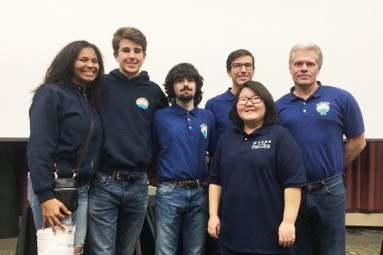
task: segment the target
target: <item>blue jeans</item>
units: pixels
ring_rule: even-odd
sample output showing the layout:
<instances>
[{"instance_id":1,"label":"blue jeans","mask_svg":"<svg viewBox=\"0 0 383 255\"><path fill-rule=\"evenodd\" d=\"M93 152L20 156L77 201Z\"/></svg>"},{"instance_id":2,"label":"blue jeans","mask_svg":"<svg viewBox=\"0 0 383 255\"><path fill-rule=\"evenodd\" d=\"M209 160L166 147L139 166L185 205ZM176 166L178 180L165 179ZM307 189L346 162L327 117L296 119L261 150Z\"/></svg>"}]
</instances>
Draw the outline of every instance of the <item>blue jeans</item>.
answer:
<instances>
[{"instance_id":1,"label":"blue jeans","mask_svg":"<svg viewBox=\"0 0 383 255\"><path fill-rule=\"evenodd\" d=\"M63 219L62 222L69 221L73 223L76 227L75 234L74 245L84 245L86 236L87 228L87 222L88 216L87 218L88 208L88 186L86 185L79 189L78 206L77 210L70 215ZM33 190L32 183L30 177L28 177L28 200L33 212L34 223L37 231L42 228L42 224L43 216L41 206L37 196ZM48 222L46 227L50 227Z\"/></svg>"},{"instance_id":2,"label":"blue jeans","mask_svg":"<svg viewBox=\"0 0 383 255\"><path fill-rule=\"evenodd\" d=\"M306 187L302 188L302 198L299 212L296 224L296 242L293 248L294 254L299 255L345 255L345 248L346 231L345 224L346 202L346 192L343 180L343 172L320 182L308 183Z\"/></svg>"},{"instance_id":3,"label":"blue jeans","mask_svg":"<svg viewBox=\"0 0 383 255\"><path fill-rule=\"evenodd\" d=\"M99 254L106 255L120 254L129 255L133 254L142 228L147 207L148 199L148 179L146 173L138 179L129 181L123 181L117 180L112 177L98 171L93 178L91 184L89 194L89 246L90 254L95 255Z\"/></svg>"},{"instance_id":4,"label":"blue jeans","mask_svg":"<svg viewBox=\"0 0 383 255\"><path fill-rule=\"evenodd\" d=\"M173 255L177 254L178 238L182 228L183 248L183 255L200 255L204 253L206 233L207 233L207 217L208 213L207 202L207 192L206 188L198 187L182 187L178 185L163 182L158 185L156 193L155 204L155 230L156 242L155 255Z\"/></svg>"}]
</instances>

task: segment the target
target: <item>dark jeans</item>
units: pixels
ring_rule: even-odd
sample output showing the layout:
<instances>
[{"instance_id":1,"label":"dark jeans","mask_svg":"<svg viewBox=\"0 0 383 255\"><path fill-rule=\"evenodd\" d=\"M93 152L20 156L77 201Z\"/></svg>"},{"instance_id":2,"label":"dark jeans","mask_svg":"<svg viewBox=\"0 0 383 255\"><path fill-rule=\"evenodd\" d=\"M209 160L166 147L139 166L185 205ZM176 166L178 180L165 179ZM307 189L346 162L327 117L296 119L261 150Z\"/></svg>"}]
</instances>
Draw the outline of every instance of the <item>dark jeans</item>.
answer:
<instances>
[{"instance_id":1,"label":"dark jeans","mask_svg":"<svg viewBox=\"0 0 383 255\"><path fill-rule=\"evenodd\" d=\"M294 246L294 255L345 255L345 242L346 232L345 223L346 201L346 192L343 180L343 173L329 178L320 182L310 183L304 188L302 188L302 198L299 212L296 224L296 242Z\"/></svg>"}]
</instances>

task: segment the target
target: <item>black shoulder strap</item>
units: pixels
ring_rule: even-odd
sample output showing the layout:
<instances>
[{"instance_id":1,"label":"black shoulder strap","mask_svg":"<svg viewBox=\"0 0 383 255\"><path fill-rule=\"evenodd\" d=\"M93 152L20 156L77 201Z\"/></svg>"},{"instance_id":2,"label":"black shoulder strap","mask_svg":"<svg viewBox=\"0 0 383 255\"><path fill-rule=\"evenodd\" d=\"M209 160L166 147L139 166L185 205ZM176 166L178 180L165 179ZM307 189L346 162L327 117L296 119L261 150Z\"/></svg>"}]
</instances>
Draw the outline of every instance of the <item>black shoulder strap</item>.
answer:
<instances>
[{"instance_id":1,"label":"black shoulder strap","mask_svg":"<svg viewBox=\"0 0 383 255\"><path fill-rule=\"evenodd\" d=\"M94 110L92 106L90 113L90 125L88 135L86 139L85 143L80 154L79 159L73 171L73 178L75 178L79 173L85 157L85 155L88 149L92 136L95 124L94 115Z\"/></svg>"}]
</instances>

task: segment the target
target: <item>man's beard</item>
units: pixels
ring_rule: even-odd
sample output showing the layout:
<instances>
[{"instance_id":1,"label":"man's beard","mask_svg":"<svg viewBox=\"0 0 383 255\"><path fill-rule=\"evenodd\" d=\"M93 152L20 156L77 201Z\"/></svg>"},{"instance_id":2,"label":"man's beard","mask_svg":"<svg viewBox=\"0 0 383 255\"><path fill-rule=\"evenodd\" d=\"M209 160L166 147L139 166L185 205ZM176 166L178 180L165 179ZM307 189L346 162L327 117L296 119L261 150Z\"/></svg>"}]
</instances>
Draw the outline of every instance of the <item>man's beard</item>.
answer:
<instances>
[{"instance_id":1,"label":"man's beard","mask_svg":"<svg viewBox=\"0 0 383 255\"><path fill-rule=\"evenodd\" d=\"M177 100L178 98L181 102L186 103L190 102L194 97L191 93L187 94L182 94L177 97Z\"/></svg>"}]
</instances>

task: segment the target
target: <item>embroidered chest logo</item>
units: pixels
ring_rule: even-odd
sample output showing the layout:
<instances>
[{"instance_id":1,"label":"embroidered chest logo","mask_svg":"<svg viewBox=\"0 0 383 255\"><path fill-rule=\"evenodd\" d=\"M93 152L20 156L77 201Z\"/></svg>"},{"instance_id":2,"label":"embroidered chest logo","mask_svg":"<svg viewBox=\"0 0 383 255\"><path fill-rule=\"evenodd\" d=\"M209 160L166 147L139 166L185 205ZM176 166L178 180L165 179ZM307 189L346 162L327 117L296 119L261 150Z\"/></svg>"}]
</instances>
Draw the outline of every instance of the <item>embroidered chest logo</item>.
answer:
<instances>
[{"instance_id":1,"label":"embroidered chest logo","mask_svg":"<svg viewBox=\"0 0 383 255\"><path fill-rule=\"evenodd\" d=\"M254 141L252 146L251 149L270 149L271 147L271 140L264 140L262 141Z\"/></svg>"},{"instance_id":2,"label":"embroidered chest logo","mask_svg":"<svg viewBox=\"0 0 383 255\"><path fill-rule=\"evenodd\" d=\"M149 103L147 99L142 97L138 98L136 101L136 105L140 108L145 110L149 107Z\"/></svg>"},{"instance_id":3,"label":"embroidered chest logo","mask_svg":"<svg viewBox=\"0 0 383 255\"><path fill-rule=\"evenodd\" d=\"M328 102L321 102L317 104L316 107L317 112L321 115L326 115L328 111L329 113L330 107L330 103Z\"/></svg>"},{"instance_id":4,"label":"embroidered chest logo","mask_svg":"<svg viewBox=\"0 0 383 255\"><path fill-rule=\"evenodd\" d=\"M208 133L208 126L205 124L201 124L200 127L201 134L203 135L205 139L207 139Z\"/></svg>"}]
</instances>

